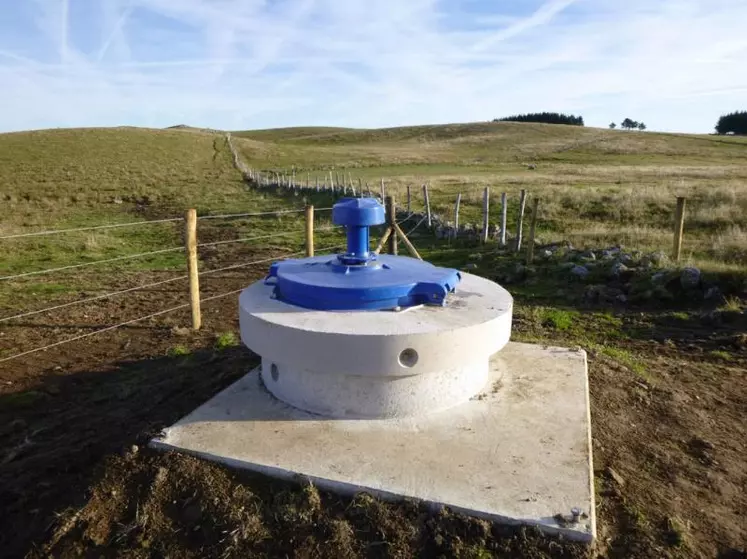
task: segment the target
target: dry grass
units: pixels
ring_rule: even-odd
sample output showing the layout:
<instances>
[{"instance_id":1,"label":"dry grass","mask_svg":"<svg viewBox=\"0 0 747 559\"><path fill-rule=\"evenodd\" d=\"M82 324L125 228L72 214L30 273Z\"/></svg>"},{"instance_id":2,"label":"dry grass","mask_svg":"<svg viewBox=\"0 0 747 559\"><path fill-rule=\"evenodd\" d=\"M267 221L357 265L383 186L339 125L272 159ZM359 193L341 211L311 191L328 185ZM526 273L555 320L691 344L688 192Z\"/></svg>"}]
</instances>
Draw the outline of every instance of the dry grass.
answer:
<instances>
[{"instance_id":1,"label":"dry grass","mask_svg":"<svg viewBox=\"0 0 747 559\"><path fill-rule=\"evenodd\" d=\"M509 123L477 123L464 125L430 126L372 130L287 129L235 133L241 138L236 142L246 158L257 168L269 170L290 170L293 165L302 181L308 172L312 182L332 170L351 174L356 185L359 178L376 192L383 177L389 191L403 204L410 184L416 207L423 207L420 185L429 182L433 211L451 217L457 192L462 192L461 221L481 222L482 189L490 186L492 221L498 221L500 192L509 193L509 234L513 227L520 189L541 198L539 232L543 240L565 238L581 245L622 244L645 250L671 250L674 208L677 195L688 197L684 249L689 260L711 268L736 268L747 265L747 138L630 132L552 125ZM264 149L255 147L260 138Z\"/></svg>"}]
</instances>

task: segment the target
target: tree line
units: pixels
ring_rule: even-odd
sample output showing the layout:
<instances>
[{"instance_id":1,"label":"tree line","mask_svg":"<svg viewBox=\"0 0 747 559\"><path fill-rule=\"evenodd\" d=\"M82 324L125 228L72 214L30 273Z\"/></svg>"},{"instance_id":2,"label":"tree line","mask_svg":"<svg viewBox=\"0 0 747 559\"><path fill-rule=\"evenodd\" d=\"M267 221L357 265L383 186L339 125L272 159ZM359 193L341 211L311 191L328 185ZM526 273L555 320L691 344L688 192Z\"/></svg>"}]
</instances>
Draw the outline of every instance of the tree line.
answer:
<instances>
[{"instance_id":1,"label":"tree line","mask_svg":"<svg viewBox=\"0 0 747 559\"><path fill-rule=\"evenodd\" d=\"M747 111L738 111L720 116L715 128L717 134L730 134L728 133L743 135L747 134Z\"/></svg>"},{"instance_id":2,"label":"tree line","mask_svg":"<svg viewBox=\"0 0 747 559\"><path fill-rule=\"evenodd\" d=\"M533 122L538 123L561 124L580 126L584 126L583 117L579 116L570 115L554 112L542 112L540 113L531 113L516 115L494 119L493 122L499 122L503 121L514 122Z\"/></svg>"}]
</instances>

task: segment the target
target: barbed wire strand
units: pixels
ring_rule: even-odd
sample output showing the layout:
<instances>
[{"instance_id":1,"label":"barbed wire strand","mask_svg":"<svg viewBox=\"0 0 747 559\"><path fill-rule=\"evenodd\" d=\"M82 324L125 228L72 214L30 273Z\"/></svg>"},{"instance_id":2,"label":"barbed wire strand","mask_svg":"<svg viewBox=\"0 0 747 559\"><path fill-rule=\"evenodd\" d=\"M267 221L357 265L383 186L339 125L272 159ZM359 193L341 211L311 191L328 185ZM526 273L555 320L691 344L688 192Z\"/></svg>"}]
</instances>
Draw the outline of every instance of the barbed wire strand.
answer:
<instances>
[{"instance_id":1,"label":"barbed wire strand","mask_svg":"<svg viewBox=\"0 0 747 559\"><path fill-rule=\"evenodd\" d=\"M91 332L63 340L38 348L30 350L8 357L0 359L0 363L8 361L49 349L68 343L83 339L106 332L141 321L149 319L182 309L190 307L190 303L186 303L180 305L141 317L127 321ZM200 302L207 302L238 293L246 288L242 288L225 293L200 299ZM278 258L276 257L272 258L245 264L247 266L264 262ZM319 250L328 251L338 247L328 247ZM216 272L222 270L213 270Z\"/></svg>"},{"instance_id":2,"label":"barbed wire strand","mask_svg":"<svg viewBox=\"0 0 747 559\"><path fill-rule=\"evenodd\" d=\"M174 247L172 248L129 255L79 264L29 272L8 276L4 276L0 277L0 281L3 281L67 270L120 261L171 252L183 251L185 247ZM239 242L246 242L285 236L301 233L301 231L290 231L280 233L226 240L209 243L198 244L196 248L201 248ZM337 226L328 226L324 227L315 228L315 231L324 231L333 229Z\"/></svg>"},{"instance_id":3,"label":"barbed wire strand","mask_svg":"<svg viewBox=\"0 0 747 559\"><path fill-rule=\"evenodd\" d=\"M209 243L197 244L198 248L214 246L239 242L246 242L256 240L266 239L291 235L300 233L303 231L289 231L291 232L278 233L259 236L219 241ZM325 227L320 227L313 229L316 231L325 231L334 229L338 226L327 226Z\"/></svg>"},{"instance_id":4,"label":"barbed wire strand","mask_svg":"<svg viewBox=\"0 0 747 559\"><path fill-rule=\"evenodd\" d=\"M108 263L164 253L182 251L185 247L172 247L174 248L164 249L130 255L126 255L109 259L102 260L48 269L29 272L8 276L2 276L0 279L2 281L25 277L45 274L60 271L85 267L95 265Z\"/></svg>"},{"instance_id":5,"label":"barbed wire strand","mask_svg":"<svg viewBox=\"0 0 747 559\"><path fill-rule=\"evenodd\" d=\"M164 280L104 294L88 298L23 313L7 317L0 318L0 323L31 316L60 309L104 299L136 291L150 288L182 280L189 279L188 274ZM224 268L204 271L197 274L201 276L217 272L236 267L247 266L266 262L275 258ZM305 251L299 251L284 256L295 256L305 253ZM338 247L331 247L327 249L320 249L323 251Z\"/></svg>"},{"instance_id":6,"label":"barbed wire strand","mask_svg":"<svg viewBox=\"0 0 747 559\"><path fill-rule=\"evenodd\" d=\"M41 236L45 236L65 233L80 232L136 226L141 225L149 225L174 222L184 221L184 217L171 218L114 224L54 230L48 230L0 236L0 240ZM304 212L305 208L293 209L233 214L225 214L198 216L198 219L218 219L240 217L255 217L262 216ZM316 212L328 211L333 208L315 208Z\"/></svg>"},{"instance_id":7,"label":"barbed wire strand","mask_svg":"<svg viewBox=\"0 0 747 559\"><path fill-rule=\"evenodd\" d=\"M287 214L292 213L301 213L305 211L304 207L299 209L279 210L273 211L249 213L229 214L208 215L204 216L198 216L198 220L203 219L222 219L259 216ZM331 211L332 207L322 208L316 208L315 206L314 211L316 212Z\"/></svg>"},{"instance_id":8,"label":"barbed wire strand","mask_svg":"<svg viewBox=\"0 0 747 559\"><path fill-rule=\"evenodd\" d=\"M153 287L178 281L188 279L189 275L183 275L165 280L137 286L123 290L83 299L49 307L42 309L27 312L12 316L0 318L0 323L21 318L23 318L72 306L91 302L120 295L123 294Z\"/></svg>"},{"instance_id":9,"label":"barbed wire strand","mask_svg":"<svg viewBox=\"0 0 747 559\"><path fill-rule=\"evenodd\" d=\"M148 225L172 222L183 221L185 218L166 218L168 219L152 220L115 224L75 228L56 230L50 230L10 235L0 236L0 240L28 237L40 236L76 232L90 231L104 229L108 229L142 225Z\"/></svg>"},{"instance_id":10,"label":"barbed wire strand","mask_svg":"<svg viewBox=\"0 0 747 559\"><path fill-rule=\"evenodd\" d=\"M409 231L406 234L407 238L427 219L427 215L426 215Z\"/></svg>"}]
</instances>

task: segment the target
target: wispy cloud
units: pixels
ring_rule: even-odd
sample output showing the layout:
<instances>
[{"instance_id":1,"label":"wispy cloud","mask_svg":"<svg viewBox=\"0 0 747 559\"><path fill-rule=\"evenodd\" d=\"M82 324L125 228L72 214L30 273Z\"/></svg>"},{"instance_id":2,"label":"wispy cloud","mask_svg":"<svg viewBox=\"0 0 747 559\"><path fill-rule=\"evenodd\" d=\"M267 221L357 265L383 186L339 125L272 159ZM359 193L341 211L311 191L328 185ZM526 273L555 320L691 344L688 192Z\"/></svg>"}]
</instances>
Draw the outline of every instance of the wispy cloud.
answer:
<instances>
[{"instance_id":1,"label":"wispy cloud","mask_svg":"<svg viewBox=\"0 0 747 559\"><path fill-rule=\"evenodd\" d=\"M583 114L588 124L603 125L626 116L645 121L651 129L709 131L720 113L745 107L747 44L743 31L747 8L743 0L564 0L497 2L488 0L220 0L34 0L8 9L0 22L0 81L3 85L0 130L63 126L133 125L164 126L183 122L200 126L239 128L312 124L367 126L482 120L511 113L539 110L558 110Z\"/></svg>"}]
</instances>

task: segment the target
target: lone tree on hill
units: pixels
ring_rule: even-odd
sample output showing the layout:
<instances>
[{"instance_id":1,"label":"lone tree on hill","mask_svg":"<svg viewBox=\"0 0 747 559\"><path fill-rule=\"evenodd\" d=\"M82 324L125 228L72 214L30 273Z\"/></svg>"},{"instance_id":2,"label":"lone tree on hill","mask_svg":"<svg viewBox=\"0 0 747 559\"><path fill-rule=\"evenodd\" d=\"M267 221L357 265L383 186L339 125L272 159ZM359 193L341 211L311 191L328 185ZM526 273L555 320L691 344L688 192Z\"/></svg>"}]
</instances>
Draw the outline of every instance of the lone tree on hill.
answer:
<instances>
[{"instance_id":1,"label":"lone tree on hill","mask_svg":"<svg viewBox=\"0 0 747 559\"><path fill-rule=\"evenodd\" d=\"M609 128L611 129L615 129L616 127L616 123L612 122L609 124Z\"/></svg>"},{"instance_id":2,"label":"lone tree on hill","mask_svg":"<svg viewBox=\"0 0 747 559\"><path fill-rule=\"evenodd\" d=\"M719 134L726 134L730 133L742 135L747 134L747 111L739 111L727 114L720 117L715 128L718 135Z\"/></svg>"},{"instance_id":3,"label":"lone tree on hill","mask_svg":"<svg viewBox=\"0 0 747 559\"><path fill-rule=\"evenodd\" d=\"M552 112L543 112L541 113L531 113L519 115L514 115L507 117L494 119L493 122L505 121L520 122L532 122L584 126L583 117Z\"/></svg>"},{"instance_id":4,"label":"lone tree on hill","mask_svg":"<svg viewBox=\"0 0 747 559\"><path fill-rule=\"evenodd\" d=\"M641 122L639 123L638 124L638 128L640 131L644 131L646 130L646 126L645 123Z\"/></svg>"}]
</instances>

